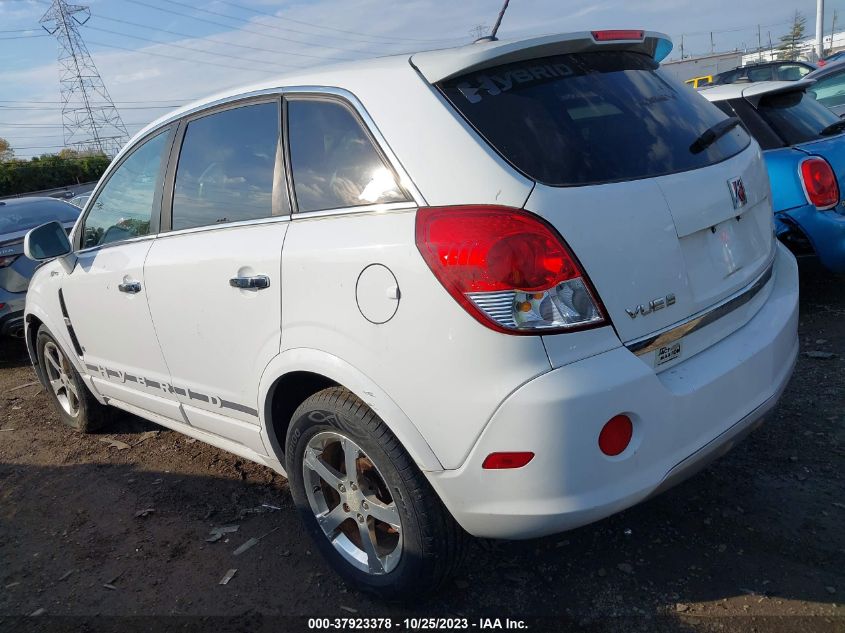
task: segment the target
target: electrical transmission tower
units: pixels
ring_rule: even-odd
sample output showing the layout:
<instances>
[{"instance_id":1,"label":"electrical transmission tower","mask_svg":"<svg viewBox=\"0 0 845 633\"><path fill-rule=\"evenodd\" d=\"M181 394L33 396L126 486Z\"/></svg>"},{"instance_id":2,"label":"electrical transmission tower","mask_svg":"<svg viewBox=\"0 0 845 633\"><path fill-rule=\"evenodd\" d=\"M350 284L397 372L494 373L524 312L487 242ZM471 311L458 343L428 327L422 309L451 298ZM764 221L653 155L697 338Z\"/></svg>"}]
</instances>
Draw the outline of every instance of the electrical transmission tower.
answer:
<instances>
[{"instance_id":1,"label":"electrical transmission tower","mask_svg":"<svg viewBox=\"0 0 845 633\"><path fill-rule=\"evenodd\" d=\"M128 140L127 130L80 35L78 27L86 23L91 16L88 6L66 4L64 0L55 0L39 22L46 31L57 38L59 45L58 54L64 142L65 146L83 152L99 152L112 158Z\"/></svg>"}]
</instances>

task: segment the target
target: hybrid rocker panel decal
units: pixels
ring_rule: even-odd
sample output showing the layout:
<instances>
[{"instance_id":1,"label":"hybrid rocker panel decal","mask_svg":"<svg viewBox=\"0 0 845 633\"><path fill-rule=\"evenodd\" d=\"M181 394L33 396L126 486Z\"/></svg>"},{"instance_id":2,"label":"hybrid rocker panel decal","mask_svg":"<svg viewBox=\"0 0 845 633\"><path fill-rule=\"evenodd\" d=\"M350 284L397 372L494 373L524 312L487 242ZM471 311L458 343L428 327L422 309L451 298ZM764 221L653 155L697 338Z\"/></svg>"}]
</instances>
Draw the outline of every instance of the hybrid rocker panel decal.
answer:
<instances>
[{"instance_id":1,"label":"hybrid rocker panel decal","mask_svg":"<svg viewBox=\"0 0 845 633\"><path fill-rule=\"evenodd\" d=\"M156 390L160 390L166 393L175 394L182 396L187 396L190 400L194 400L212 404L224 409L233 410L258 418L258 411L253 408L217 397L174 386L169 384L103 367L87 363L85 365L88 370L108 380L116 379L115 382L132 382Z\"/></svg>"}]
</instances>

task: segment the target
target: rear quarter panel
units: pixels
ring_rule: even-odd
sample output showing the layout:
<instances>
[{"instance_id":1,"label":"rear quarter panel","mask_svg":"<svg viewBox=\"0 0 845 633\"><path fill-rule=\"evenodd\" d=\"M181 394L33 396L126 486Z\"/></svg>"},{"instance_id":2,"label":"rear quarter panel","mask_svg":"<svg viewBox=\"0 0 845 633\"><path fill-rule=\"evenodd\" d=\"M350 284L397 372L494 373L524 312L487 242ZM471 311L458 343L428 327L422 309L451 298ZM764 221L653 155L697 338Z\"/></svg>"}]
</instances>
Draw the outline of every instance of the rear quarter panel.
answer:
<instances>
[{"instance_id":1,"label":"rear quarter panel","mask_svg":"<svg viewBox=\"0 0 845 633\"><path fill-rule=\"evenodd\" d=\"M500 402L525 382L552 369L540 336L509 336L484 327L459 306L430 271L415 246L415 209L385 213L357 213L292 220L283 249L282 355L296 349L312 349L340 359L374 383L413 422L444 468L456 468L462 463ZM378 325L366 319L359 308L355 287L363 270L374 263L388 267L398 282L400 297L394 317ZM390 410L379 410L380 399L364 392L358 396L374 403L376 412L386 416ZM387 300L388 286L381 300ZM393 429L391 419L384 420Z\"/></svg>"},{"instance_id":2,"label":"rear quarter panel","mask_svg":"<svg viewBox=\"0 0 845 633\"><path fill-rule=\"evenodd\" d=\"M771 185L773 211L776 213L808 204L799 176L799 164L802 159L806 158L806 154L794 148L780 148L766 151L763 154Z\"/></svg>"}]
</instances>

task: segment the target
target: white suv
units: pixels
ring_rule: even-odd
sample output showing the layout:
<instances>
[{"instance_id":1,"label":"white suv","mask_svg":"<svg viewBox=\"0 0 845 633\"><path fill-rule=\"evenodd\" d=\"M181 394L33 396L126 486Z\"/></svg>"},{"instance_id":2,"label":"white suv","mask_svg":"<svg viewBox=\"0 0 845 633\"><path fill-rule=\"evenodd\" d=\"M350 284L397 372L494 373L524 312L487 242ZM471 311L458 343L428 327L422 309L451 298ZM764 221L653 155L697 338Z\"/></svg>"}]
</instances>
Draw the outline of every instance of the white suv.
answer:
<instances>
[{"instance_id":1,"label":"white suv","mask_svg":"<svg viewBox=\"0 0 845 633\"><path fill-rule=\"evenodd\" d=\"M286 473L306 527L332 565L347 579L388 596L437 586L457 564L466 533L487 538L526 538L567 530L606 517L665 489L729 448L773 407L790 376L797 353L798 280L795 260L773 237L769 186L758 145L706 100L657 69L672 44L661 34L628 31L580 33L475 45L319 69L210 99L161 118L134 138L104 174L69 239L59 225L44 225L27 235L27 254L44 262L30 285L25 315L30 354L64 421L83 432L99 425L109 404Z\"/></svg>"}]
</instances>

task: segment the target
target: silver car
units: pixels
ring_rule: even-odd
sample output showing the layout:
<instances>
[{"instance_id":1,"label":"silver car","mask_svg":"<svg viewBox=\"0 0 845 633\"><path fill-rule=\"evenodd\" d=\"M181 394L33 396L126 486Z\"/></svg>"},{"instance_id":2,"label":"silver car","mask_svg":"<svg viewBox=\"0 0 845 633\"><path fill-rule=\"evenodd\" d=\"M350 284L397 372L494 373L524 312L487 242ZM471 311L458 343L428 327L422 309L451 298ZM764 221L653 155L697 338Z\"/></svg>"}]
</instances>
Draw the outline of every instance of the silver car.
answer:
<instances>
[{"instance_id":1,"label":"silver car","mask_svg":"<svg viewBox=\"0 0 845 633\"><path fill-rule=\"evenodd\" d=\"M50 221L58 221L69 231L73 226L80 212L80 208L58 199L49 197L27 197L0 201L0 336L23 337L23 319L25 298L28 285L37 263L23 256L23 243L26 232L32 228Z\"/></svg>"}]
</instances>

